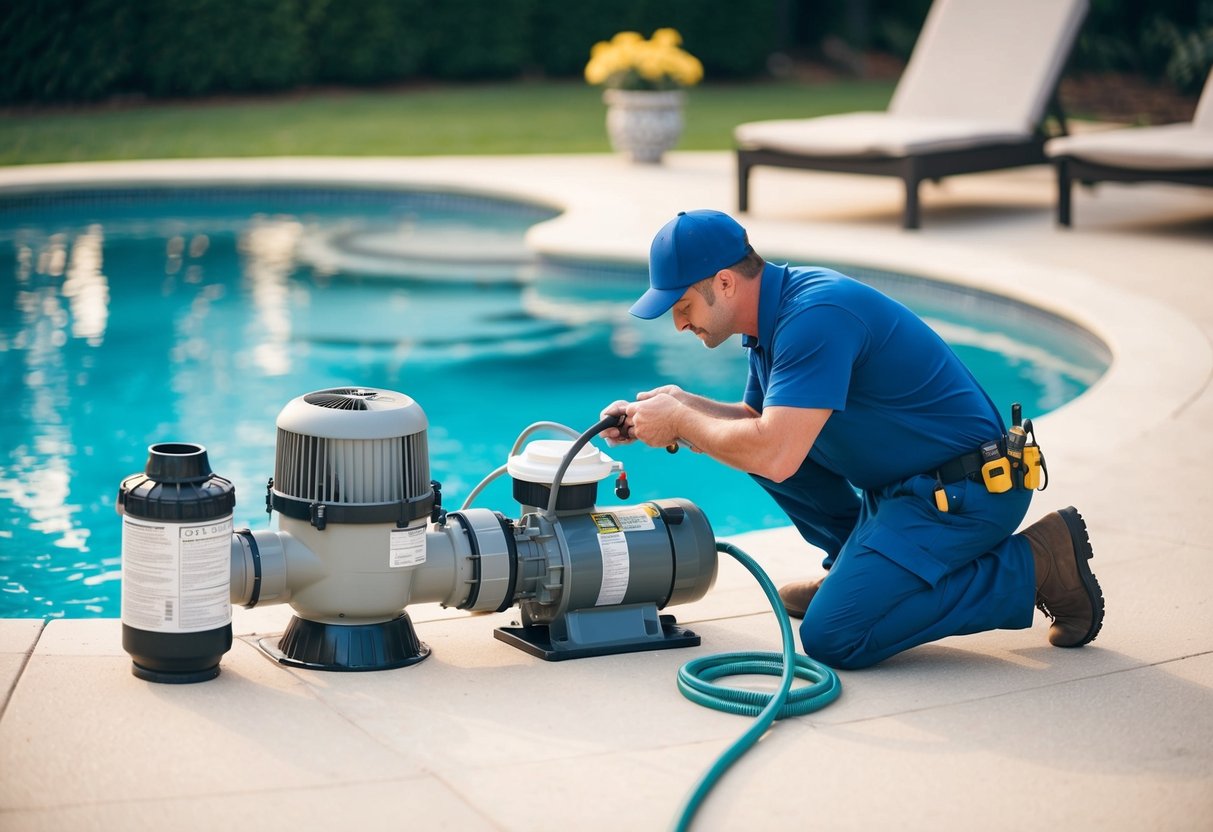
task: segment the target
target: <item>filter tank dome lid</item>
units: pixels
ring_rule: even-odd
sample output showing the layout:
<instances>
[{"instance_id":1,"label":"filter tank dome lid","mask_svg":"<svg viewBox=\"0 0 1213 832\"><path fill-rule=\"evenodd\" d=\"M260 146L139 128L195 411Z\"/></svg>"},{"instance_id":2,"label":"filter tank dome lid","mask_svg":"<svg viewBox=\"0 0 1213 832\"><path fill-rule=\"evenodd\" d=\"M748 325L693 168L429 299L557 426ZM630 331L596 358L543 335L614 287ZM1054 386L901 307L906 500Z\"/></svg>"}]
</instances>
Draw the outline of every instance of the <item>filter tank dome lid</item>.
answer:
<instances>
[{"instance_id":1,"label":"filter tank dome lid","mask_svg":"<svg viewBox=\"0 0 1213 832\"><path fill-rule=\"evenodd\" d=\"M559 467L572 442L560 440L537 440L529 443L520 454L510 457L507 464L508 473L516 480L551 485ZM566 485L597 483L610 475L616 464L614 460L591 445L587 445L579 450L562 478L562 483Z\"/></svg>"},{"instance_id":2,"label":"filter tank dome lid","mask_svg":"<svg viewBox=\"0 0 1213 832\"><path fill-rule=\"evenodd\" d=\"M421 433L427 429L428 421L424 411L411 397L399 392L365 387L344 387L315 391L298 397L289 402L278 415L276 424L279 429L294 433L326 438L364 440L387 439Z\"/></svg>"}]
</instances>

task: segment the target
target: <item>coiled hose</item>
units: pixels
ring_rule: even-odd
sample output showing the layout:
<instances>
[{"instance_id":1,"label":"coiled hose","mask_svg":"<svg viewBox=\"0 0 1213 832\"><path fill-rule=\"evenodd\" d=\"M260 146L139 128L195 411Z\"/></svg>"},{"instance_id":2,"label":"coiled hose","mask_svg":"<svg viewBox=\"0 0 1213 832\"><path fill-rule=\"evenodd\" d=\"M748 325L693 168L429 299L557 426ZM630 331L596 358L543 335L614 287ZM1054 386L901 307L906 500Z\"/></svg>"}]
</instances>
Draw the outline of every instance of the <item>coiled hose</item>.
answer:
<instances>
[{"instance_id":1,"label":"coiled hose","mask_svg":"<svg viewBox=\"0 0 1213 832\"><path fill-rule=\"evenodd\" d=\"M688 829L695 814L708 794L728 769L761 738L775 720L809 713L821 709L833 702L841 694L841 684L833 670L797 653L790 621L773 583L753 559L737 547L729 543L717 542L716 549L737 559L759 582L772 606L781 630L783 645L783 653L763 652L742 652L715 654L692 660L681 667L677 677L678 689L691 701L723 712L756 717L749 729L725 750L699 781L688 798L675 826L678 832ZM713 684L713 680L727 676L743 674L781 676L781 684L774 694ZM793 689L792 684L796 677L810 683Z\"/></svg>"}]
</instances>

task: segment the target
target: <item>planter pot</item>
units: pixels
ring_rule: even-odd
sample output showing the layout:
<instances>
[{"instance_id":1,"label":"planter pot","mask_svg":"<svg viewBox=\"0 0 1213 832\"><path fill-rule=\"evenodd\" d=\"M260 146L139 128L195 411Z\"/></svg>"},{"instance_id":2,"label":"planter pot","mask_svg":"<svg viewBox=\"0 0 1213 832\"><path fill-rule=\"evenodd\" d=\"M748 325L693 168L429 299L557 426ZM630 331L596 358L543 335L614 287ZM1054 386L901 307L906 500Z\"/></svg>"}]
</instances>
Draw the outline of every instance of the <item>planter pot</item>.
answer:
<instances>
[{"instance_id":1,"label":"planter pot","mask_svg":"<svg viewBox=\"0 0 1213 832\"><path fill-rule=\"evenodd\" d=\"M606 89L604 95L607 111L606 123L609 140L614 151L629 153L633 162L652 164L660 163L663 154L677 144L684 128L683 109L685 96L681 90L653 91Z\"/></svg>"}]
</instances>

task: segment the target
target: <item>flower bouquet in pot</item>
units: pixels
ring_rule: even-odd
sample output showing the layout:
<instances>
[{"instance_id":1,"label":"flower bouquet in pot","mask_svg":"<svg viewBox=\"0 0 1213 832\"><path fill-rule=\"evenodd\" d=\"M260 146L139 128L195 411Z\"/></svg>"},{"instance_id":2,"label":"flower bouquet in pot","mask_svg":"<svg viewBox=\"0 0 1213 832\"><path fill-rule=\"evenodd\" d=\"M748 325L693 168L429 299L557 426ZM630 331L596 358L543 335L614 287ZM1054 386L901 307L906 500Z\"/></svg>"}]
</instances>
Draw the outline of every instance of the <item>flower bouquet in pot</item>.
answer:
<instances>
[{"instance_id":1,"label":"flower bouquet in pot","mask_svg":"<svg viewBox=\"0 0 1213 832\"><path fill-rule=\"evenodd\" d=\"M648 41L637 33L628 31L618 33L609 41L595 43L585 70L586 82L604 87L604 101L607 105L607 131L612 147L618 151L629 153L633 161L643 163L659 163L665 151L675 146L683 130L684 89L698 83L703 78L703 67L699 60L681 48L681 36L674 28L657 29Z\"/></svg>"}]
</instances>

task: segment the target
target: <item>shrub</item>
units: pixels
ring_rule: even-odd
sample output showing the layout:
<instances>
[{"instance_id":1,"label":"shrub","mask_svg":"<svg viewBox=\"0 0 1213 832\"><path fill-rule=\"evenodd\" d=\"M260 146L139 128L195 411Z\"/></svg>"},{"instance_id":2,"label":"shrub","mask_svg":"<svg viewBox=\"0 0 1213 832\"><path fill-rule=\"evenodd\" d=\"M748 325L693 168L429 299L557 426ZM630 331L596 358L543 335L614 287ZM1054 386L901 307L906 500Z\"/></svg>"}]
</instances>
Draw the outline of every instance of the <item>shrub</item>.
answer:
<instances>
[{"instance_id":1,"label":"shrub","mask_svg":"<svg viewBox=\"0 0 1213 832\"><path fill-rule=\"evenodd\" d=\"M361 84L400 80L417 74L424 58L424 33L415 22L424 17L426 4L419 0L360 0L356 3L337 0L304 0L303 14L307 52L308 78L315 82Z\"/></svg>"},{"instance_id":2,"label":"shrub","mask_svg":"<svg viewBox=\"0 0 1213 832\"><path fill-rule=\"evenodd\" d=\"M131 72L134 40L134 5L127 0L19 0L17 7L0 16L0 100L40 102L95 99L112 93Z\"/></svg>"},{"instance_id":3,"label":"shrub","mask_svg":"<svg viewBox=\"0 0 1213 832\"><path fill-rule=\"evenodd\" d=\"M471 79L515 77L531 64L528 52L530 26L536 0L519 0L491 3L480 0L444 0L444 2L428 4L424 15L418 15L419 32L424 33L426 54L422 69L424 73L445 79Z\"/></svg>"},{"instance_id":4,"label":"shrub","mask_svg":"<svg viewBox=\"0 0 1213 832\"><path fill-rule=\"evenodd\" d=\"M139 66L136 79L139 88L155 95L193 95L211 92L278 89L295 85L306 77L304 20L298 0L159 0L141 5L138 48Z\"/></svg>"}]
</instances>

